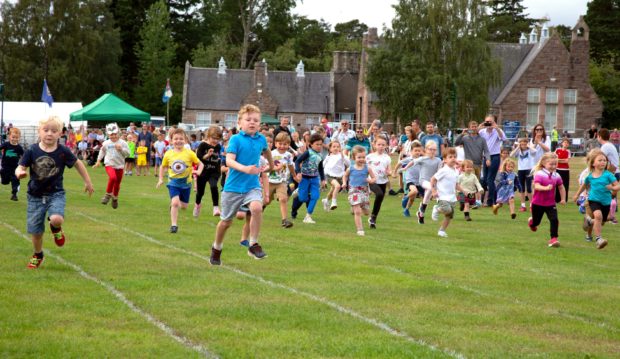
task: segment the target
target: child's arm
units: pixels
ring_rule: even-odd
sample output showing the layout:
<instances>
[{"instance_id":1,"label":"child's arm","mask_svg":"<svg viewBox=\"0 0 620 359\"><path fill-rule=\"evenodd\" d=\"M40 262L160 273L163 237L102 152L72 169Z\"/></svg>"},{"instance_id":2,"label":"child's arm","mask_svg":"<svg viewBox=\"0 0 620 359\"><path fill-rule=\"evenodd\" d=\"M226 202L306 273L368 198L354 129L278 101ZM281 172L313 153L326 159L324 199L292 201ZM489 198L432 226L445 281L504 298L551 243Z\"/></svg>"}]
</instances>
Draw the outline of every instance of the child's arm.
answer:
<instances>
[{"instance_id":1,"label":"child's arm","mask_svg":"<svg viewBox=\"0 0 620 359\"><path fill-rule=\"evenodd\" d=\"M553 185L552 184L545 186L537 182L534 182L534 189L537 191L548 191L553 189Z\"/></svg>"},{"instance_id":2,"label":"child's arm","mask_svg":"<svg viewBox=\"0 0 620 359\"><path fill-rule=\"evenodd\" d=\"M204 168L204 164L200 161L198 161L198 166L196 170L193 170L193 174L197 176L200 176Z\"/></svg>"},{"instance_id":3,"label":"child's arm","mask_svg":"<svg viewBox=\"0 0 620 359\"><path fill-rule=\"evenodd\" d=\"M587 186L585 182L579 186L578 191L574 194L573 199L574 202L577 202L580 195L583 191L587 189L588 185Z\"/></svg>"},{"instance_id":4,"label":"child's arm","mask_svg":"<svg viewBox=\"0 0 620 359\"><path fill-rule=\"evenodd\" d=\"M620 190L620 182L616 181L614 181L614 182L606 186L607 189L611 191L616 192Z\"/></svg>"},{"instance_id":5,"label":"child's arm","mask_svg":"<svg viewBox=\"0 0 620 359\"><path fill-rule=\"evenodd\" d=\"M248 174L255 174L257 175L261 173L261 169L255 165L251 165L249 166L243 165L236 161L236 153L227 153L226 157L226 161L227 167L232 168L240 172ZM272 165L273 163L270 157L271 163Z\"/></svg>"},{"instance_id":6,"label":"child's arm","mask_svg":"<svg viewBox=\"0 0 620 359\"><path fill-rule=\"evenodd\" d=\"M90 178L85 166L80 160L76 161L74 166L84 181L85 187L84 192L88 193L90 197L94 191L94 189Z\"/></svg>"},{"instance_id":7,"label":"child's arm","mask_svg":"<svg viewBox=\"0 0 620 359\"><path fill-rule=\"evenodd\" d=\"M376 177L374 173L370 167L368 167L368 171L370 179L368 181L369 184L372 184L376 183Z\"/></svg>"},{"instance_id":8,"label":"child's arm","mask_svg":"<svg viewBox=\"0 0 620 359\"><path fill-rule=\"evenodd\" d=\"M15 172L15 176L19 179L22 179L27 177L28 175L25 166L20 165L16 168Z\"/></svg>"},{"instance_id":9,"label":"child's arm","mask_svg":"<svg viewBox=\"0 0 620 359\"><path fill-rule=\"evenodd\" d=\"M435 176L434 175L431 179L431 181L432 197L435 198L438 196L438 192L436 187L437 183L437 180Z\"/></svg>"},{"instance_id":10,"label":"child's arm","mask_svg":"<svg viewBox=\"0 0 620 359\"><path fill-rule=\"evenodd\" d=\"M269 168L268 171L273 171L274 169L274 164L271 152L272 151L268 148L266 148L263 152L263 156L267 159L269 164Z\"/></svg>"},{"instance_id":11,"label":"child's arm","mask_svg":"<svg viewBox=\"0 0 620 359\"><path fill-rule=\"evenodd\" d=\"M520 147L516 147L510 154L510 157L517 157L517 152L519 151Z\"/></svg>"},{"instance_id":12,"label":"child's arm","mask_svg":"<svg viewBox=\"0 0 620 359\"><path fill-rule=\"evenodd\" d=\"M320 181L320 184L321 188L327 187L326 186L325 175L324 173L323 162L322 160L319 164L318 169L321 183Z\"/></svg>"},{"instance_id":13,"label":"child's arm","mask_svg":"<svg viewBox=\"0 0 620 359\"><path fill-rule=\"evenodd\" d=\"M96 162L92 167L92 168L96 168L100 166L102 160L105 156L107 151L107 146L102 146L99 152Z\"/></svg>"},{"instance_id":14,"label":"child's arm","mask_svg":"<svg viewBox=\"0 0 620 359\"><path fill-rule=\"evenodd\" d=\"M289 165L288 163L288 168L291 176L292 176L294 180L296 176L295 168L293 164L291 162Z\"/></svg>"},{"instance_id":15,"label":"child's arm","mask_svg":"<svg viewBox=\"0 0 620 359\"><path fill-rule=\"evenodd\" d=\"M560 204L565 205L566 203L566 193L565 188L563 184L560 184L558 187L558 188L560 195Z\"/></svg>"},{"instance_id":16,"label":"child's arm","mask_svg":"<svg viewBox=\"0 0 620 359\"><path fill-rule=\"evenodd\" d=\"M156 188L159 188L163 183L163 179L165 171L167 171L168 167L169 166L160 165L159 176L158 183L157 181Z\"/></svg>"},{"instance_id":17,"label":"child's arm","mask_svg":"<svg viewBox=\"0 0 620 359\"><path fill-rule=\"evenodd\" d=\"M342 187L345 188L347 187L348 179L350 172L350 166L345 172L343 178L343 180Z\"/></svg>"}]
</instances>

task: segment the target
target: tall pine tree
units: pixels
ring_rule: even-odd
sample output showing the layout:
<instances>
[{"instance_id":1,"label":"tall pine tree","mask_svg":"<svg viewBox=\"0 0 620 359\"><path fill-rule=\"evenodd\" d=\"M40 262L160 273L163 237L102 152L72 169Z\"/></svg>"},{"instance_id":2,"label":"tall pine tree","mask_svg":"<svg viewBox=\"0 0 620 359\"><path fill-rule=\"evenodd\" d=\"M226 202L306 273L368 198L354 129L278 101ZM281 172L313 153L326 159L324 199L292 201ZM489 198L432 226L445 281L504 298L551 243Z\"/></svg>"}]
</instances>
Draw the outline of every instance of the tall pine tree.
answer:
<instances>
[{"instance_id":1,"label":"tall pine tree","mask_svg":"<svg viewBox=\"0 0 620 359\"><path fill-rule=\"evenodd\" d=\"M495 42L518 43L521 33L529 34L533 25L538 21L528 17L529 15L524 13L525 8L522 4L522 0L490 0L486 3L491 12L487 20L488 21L487 30L489 36L489 40Z\"/></svg>"}]
</instances>

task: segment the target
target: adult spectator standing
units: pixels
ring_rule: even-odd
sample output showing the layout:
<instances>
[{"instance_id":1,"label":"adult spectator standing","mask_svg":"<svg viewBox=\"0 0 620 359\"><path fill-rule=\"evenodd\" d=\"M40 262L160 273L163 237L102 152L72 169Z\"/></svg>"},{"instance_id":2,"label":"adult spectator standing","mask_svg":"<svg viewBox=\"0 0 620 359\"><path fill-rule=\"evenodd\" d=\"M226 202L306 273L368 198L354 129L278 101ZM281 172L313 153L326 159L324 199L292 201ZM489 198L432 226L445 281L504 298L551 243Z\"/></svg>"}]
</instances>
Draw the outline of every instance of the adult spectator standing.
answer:
<instances>
[{"instance_id":1,"label":"adult spectator standing","mask_svg":"<svg viewBox=\"0 0 620 359\"><path fill-rule=\"evenodd\" d=\"M538 162L545 152L549 152L551 147L551 142L549 138L546 134L543 124L538 124L533 127L531 136L530 145L531 148L535 149L536 152L532 161L535 165Z\"/></svg>"},{"instance_id":2,"label":"adult spectator standing","mask_svg":"<svg viewBox=\"0 0 620 359\"><path fill-rule=\"evenodd\" d=\"M378 119L375 119L371 124L371 125L368 130L368 136L371 143L373 143L377 135L378 136L382 136L389 144L389 137L387 132L383 130L383 126L382 122Z\"/></svg>"},{"instance_id":3,"label":"adult spectator standing","mask_svg":"<svg viewBox=\"0 0 620 359\"><path fill-rule=\"evenodd\" d=\"M327 137L331 138L333 133L332 129L331 128L328 123L328 119L325 117L324 116L321 120L321 126L325 131L326 137Z\"/></svg>"},{"instance_id":4,"label":"adult spectator standing","mask_svg":"<svg viewBox=\"0 0 620 359\"><path fill-rule=\"evenodd\" d=\"M597 139L598 131L596 124L592 124L590 129L586 132L587 140L589 141L585 144L586 150L588 152L592 149L596 147L598 147L598 143Z\"/></svg>"},{"instance_id":5,"label":"adult spectator standing","mask_svg":"<svg viewBox=\"0 0 620 359\"><path fill-rule=\"evenodd\" d=\"M559 133L556 126L553 126L553 129L551 135L551 151L555 152L556 148L557 150L559 139Z\"/></svg>"},{"instance_id":6,"label":"adult spectator standing","mask_svg":"<svg viewBox=\"0 0 620 359\"><path fill-rule=\"evenodd\" d=\"M292 136L289 127L290 122L290 118L286 116L282 116L280 119L280 125L274 129L273 134L273 138L274 138L281 132L286 132L292 140ZM290 147L297 152L298 148L297 144L293 141L290 141ZM273 148L275 148L275 140L274 143Z\"/></svg>"},{"instance_id":7,"label":"adult spectator standing","mask_svg":"<svg viewBox=\"0 0 620 359\"><path fill-rule=\"evenodd\" d=\"M619 129L614 129L610 134L610 141L615 147L617 151L620 151L620 132L617 130Z\"/></svg>"},{"instance_id":8,"label":"adult spectator standing","mask_svg":"<svg viewBox=\"0 0 620 359\"><path fill-rule=\"evenodd\" d=\"M130 122L128 128L127 126L126 133L129 134L133 134L136 136L140 135L139 134L139 133L136 126L134 122Z\"/></svg>"},{"instance_id":9,"label":"adult spectator standing","mask_svg":"<svg viewBox=\"0 0 620 359\"><path fill-rule=\"evenodd\" d=\"M445 150L445 144L442 136L438 133L436 133L435 124L432 120L426 123L426 134L421 137L421 142L424 148L429 141L432 141L436 143L438 152L436 157L442 158L442 154Z\"/></svg>"},{"instance_id":10,"label":"adult spectator standing","mask_svg":"<svg viewBox=\"0 0 620 359\"><path fill-rule=\"evenodd\" d=\"M421 126L419 119L416 119L412 121L411 126L412 133L416 140L421 140L425 133L422 131Z\"/></svg>"},{"instance_id":11,"label":"adult spectator standing","mask_svg":"<svg viewBox=\"0 0 620 359\"><path fill-rule=\"evenodd\" d=\"M146 154L147 161L147 165L151 165L151 147L153 140L152 134L146 124L145 123L142 127L142 131L138 134L138 143L143 140L145 141L145 146L146 146L148 150Z\"/></svg>"},{"instance_id":12,"label":"adult spectator standing","mask_svg":"<svg viewBox=\"0 0 620 359\"><path fill-rule=\"evenodd\" d=\"M479 124L478 131L479 135L486 141L489 152L490 161L485 161L483 168L483 176L481 182L481 184L488 194L487 205L491 206L495 204L496 196L496 192L495 179L499 170L500 160L501 143L507 139L504 133L497 125L494 115L487 115L483 123Z\"/></svg>"},{"instance_id":13,"label":"adult spectator standing","mask_svg":"<svg viewBox=\"0 0 620 359\"><path fill-rule=\"evenodd\" d=\"M370 141L365 134L362 126L361 125L356 128L355 133L355 137L351 138L347 143L345 147L344 153L347 157L349 155L353 147L357 145L364 147L366 151L366 155L370 153L371 145Z\"/></svg>"},{"instance_id":14,"label":"adult spectator standing","mask_svg":"<svg viewBox=\"0 0 620 359\"><path fill-rule=\"evenodd\" d=\"M458 136L455 140L455 146L463 145L465 155L465 159L473 161L474 167L475 176L480 179L481 170L484 163L489 167L491 163L489 150L487 145L487 141L478 134L478 123L475 121L471 121L468 128L463 130L463 133Z\"/></svg>"},{"instance_id":15,"label":"adult spectator standing","mask_svg":"<svg viewBox=\"0 0 620 359\"><path fill-rule=\"evenodd\" d=\"M610 132L607 128L603 128L598 131L598 135L597 139L601 146L601 150L607 157L608 161L608 165L607 170L613 173L617 180L620 181L620 163L619 154L614 145L609 141L610 137ZM614 224L618 223L615 212L609 214L610 221ZM617 201L616 195L612 200ZM617 208L617 202L616 203Z\"/></svg>"},{"instance_id":16,"label":"adult spectator standing","mask_svg":"<svg viewBox=\"0 0 620 359\"><path fill-rule=\"evenodd\" d=\"M355 132L350 129L350 125L349 121L345 119L340 122L340 126L338 130L333 133L332 137L332 141L337 141L341 144L341 148L345 148L347 141L354 137L355 137Z\"/></svg>"}]
</instances>

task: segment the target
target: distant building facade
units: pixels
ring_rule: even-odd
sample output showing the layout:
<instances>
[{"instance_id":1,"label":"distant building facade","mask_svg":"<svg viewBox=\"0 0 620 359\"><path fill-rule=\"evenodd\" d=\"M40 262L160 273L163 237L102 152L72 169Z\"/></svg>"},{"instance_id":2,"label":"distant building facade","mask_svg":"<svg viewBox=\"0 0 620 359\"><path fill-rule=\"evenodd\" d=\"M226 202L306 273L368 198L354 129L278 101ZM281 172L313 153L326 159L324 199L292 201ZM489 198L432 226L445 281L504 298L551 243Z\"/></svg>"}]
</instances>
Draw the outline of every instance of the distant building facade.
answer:
<instances>
[{"instance_id":1,"label":"distant building facade","mask_svg":"<svg viewBox=\"0 0 620 359\"><path fill-rule=\"evenodd\" d=\"M254 70L228 70L222 58L218 68L198 68L186 63L185 71L182 114L183 122L204 126L214 124L232 128L236 123L237 111L242 104L249 103L258 105L271 122L279 122L279 118L285 116L290 117L293 125L299 128L306 128L318 124L321 118L326 117L331 121L346 119L358 124L366 125L382 116L376 105L378 98L367 86L365 80L369 55L367 50L380 45L376 28L372 28L363 36L361 53L338 51L333 52L333 64L330 72L305 72L301 61L295 71L270 71L264 60L255 64ZM524 126L530 127L537 123L543 123L547 129L556 127L571 133L588 127L602 116L602 103L589 83L589 28L581 16L573 30L570 51L563 44L557 34L550 35L545 26L541 31L540 40L535 30L527 37L523 34L518 44L489 43L492 55L500 59L502 64L501 84L497 87L489 89L489 101L492 112L498 115L499 121L518 121ZM410 119L404 119L402 123L408 123Z\"/></svg>"}]
</instances>

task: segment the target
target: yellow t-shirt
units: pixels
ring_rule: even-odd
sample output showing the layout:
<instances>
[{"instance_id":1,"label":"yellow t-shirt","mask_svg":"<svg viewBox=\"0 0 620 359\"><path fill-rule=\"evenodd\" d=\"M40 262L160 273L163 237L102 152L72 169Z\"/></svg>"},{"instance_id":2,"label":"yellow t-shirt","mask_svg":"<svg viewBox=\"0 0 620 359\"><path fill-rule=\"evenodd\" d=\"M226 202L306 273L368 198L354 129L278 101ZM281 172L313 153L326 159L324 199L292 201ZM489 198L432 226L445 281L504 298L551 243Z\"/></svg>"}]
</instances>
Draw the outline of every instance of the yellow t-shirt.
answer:
<instances>
[{"instance_id":1,"label":"yellow t-shirt","mask_svg":"<svg viewBox=\"0 0 620 359\"><path fill-rule=\"evenodd\" d=\"M169 184L180 187L184 187L192 183L192 165L201 163L195 154L196 153L184 147L182 151L177 151L174 149L168 150L165 154L162 161L162 166L168 167L168 172Z\"/></svg>"},{"instance_id":2,"label":"yellow t-shirt","mask_svg":"<svg viewBox=\"0 0 620 359\"><path fill-rule=\"evenodd\" d=\"M138 155L138 159L141 160L143 159L146 160L146 155L148 151L148 148L145 146L138 146L136 152Z\"/></svg>"}]
</instances>

